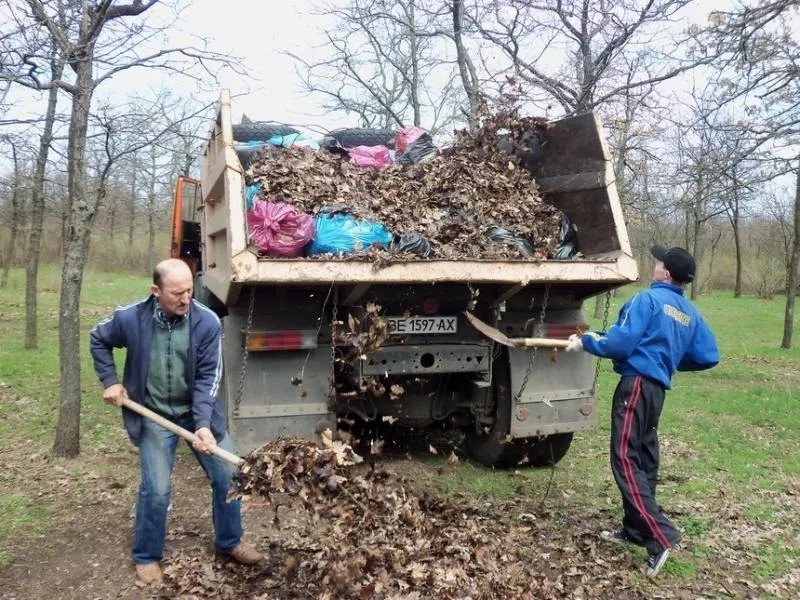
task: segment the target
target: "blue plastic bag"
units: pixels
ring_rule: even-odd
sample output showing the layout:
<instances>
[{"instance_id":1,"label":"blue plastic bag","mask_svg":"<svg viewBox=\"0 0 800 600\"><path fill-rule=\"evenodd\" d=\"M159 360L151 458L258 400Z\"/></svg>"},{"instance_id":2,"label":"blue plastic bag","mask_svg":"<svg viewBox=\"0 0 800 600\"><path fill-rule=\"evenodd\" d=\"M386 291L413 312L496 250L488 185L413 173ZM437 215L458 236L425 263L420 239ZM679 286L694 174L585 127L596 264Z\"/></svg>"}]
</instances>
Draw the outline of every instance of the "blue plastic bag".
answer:
<instances>
[{"instance_id":1,"label":"blue plastic bag","mask_svg":"<svg viewBox=\"0 0 800 600\"><path fill-rule=\"evenodd\" d=\"M268 141L269 144L281 147L303 147L315 150L319 150L319 144L317 141L309 139L298 133L292 133L294 134L282 135L273 135Z\"/></svg>"},{"instance_id":2,"label":"blue plastic bag","mask_svg":"<svg viewBox=\"0 0 800 600\"><path fill-rule=\"evenodd\" d=\"M374 244L384 247L389 246L393 239L392 235L380 222L357 220L352 215L340 214L333 215L322 215L315 217L315 237L306 249L307 255L315 255L328 253L337 254L347 254L367 249Z\"/></svg>"},{"instance_id":3,"label":"blue plastic bag","mask_svg":"<svg viewBox=\"0 0 800 600\"><path fill-rule=\"evenodd\" d=\"M246 207L248 211L252 209L254 201L258 194L260 193L262 186L261 182L257 182L246 186L245 193Z\"/></svg>"}]
</instances>

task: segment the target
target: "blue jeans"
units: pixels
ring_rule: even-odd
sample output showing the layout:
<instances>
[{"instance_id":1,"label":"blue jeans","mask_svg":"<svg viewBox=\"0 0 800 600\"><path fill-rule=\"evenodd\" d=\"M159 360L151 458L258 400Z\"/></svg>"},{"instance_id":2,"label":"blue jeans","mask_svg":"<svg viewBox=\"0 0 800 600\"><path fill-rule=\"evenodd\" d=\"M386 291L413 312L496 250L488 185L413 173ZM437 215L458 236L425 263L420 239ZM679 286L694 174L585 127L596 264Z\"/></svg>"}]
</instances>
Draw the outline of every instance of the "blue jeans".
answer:
<instances>
[{"instance_id":1,"label":"blue jeans","mask_svg":"<svg viewBox=\"0 0 800 600\"><path fill-rule=\"evenodd\" d=\"M143 564L161 561L165 543L167 514L171 493L171 476L177 444L180 438L176 435L151 421L144 419L140 448L141 479L136 509L135 539L132 554L135 564ZM212 511L215 534L215 546L222 551L230 551L238 545L243 534L239 501L226 502L226 498L236 467L219 458L192 451L212 484ZM190 414L174 421L181 426L193 432L193 421ZM221 448L233 452L234 448L230 436L226 435L218 444Z\"/></svg>"}]
</instances>

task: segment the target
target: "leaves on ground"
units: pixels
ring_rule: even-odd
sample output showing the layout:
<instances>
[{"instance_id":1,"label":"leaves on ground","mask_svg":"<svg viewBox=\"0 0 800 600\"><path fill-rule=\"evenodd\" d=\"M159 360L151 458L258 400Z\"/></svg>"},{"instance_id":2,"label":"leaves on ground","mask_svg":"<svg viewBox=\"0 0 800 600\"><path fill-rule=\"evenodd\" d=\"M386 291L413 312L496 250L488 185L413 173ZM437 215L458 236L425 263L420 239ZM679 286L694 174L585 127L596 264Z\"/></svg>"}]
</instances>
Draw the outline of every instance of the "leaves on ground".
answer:
<instances>
[{"instance_id":1,"label":"leaves on ground","mask_svg":"<svg viewBox=\"0 0 800 600\"><path fill-rule=\"evenodd\" d=\"M522 512L499 519L468 502L458 505L415 493L403 478L385 469L365 466L349 446L324 436L324 448L306 440L286 438L265 445L249 454L237 477L239 495L257 494L271 499L276 523L292 502L300 502L308 515L302 532L295 536L296 544L288 544L270 555L266 565L252 570L225 563L204 564L195 557L176 556L166 569L170 594L211 598L383 598L388 599L427 598L598 598L613 595L618 598L643 598L642 593L626 589L628 559L620 557L621 571L597 553L595 541L588 535L579 536L573 545L552 539Z\"/></svg>"}]
</instances>

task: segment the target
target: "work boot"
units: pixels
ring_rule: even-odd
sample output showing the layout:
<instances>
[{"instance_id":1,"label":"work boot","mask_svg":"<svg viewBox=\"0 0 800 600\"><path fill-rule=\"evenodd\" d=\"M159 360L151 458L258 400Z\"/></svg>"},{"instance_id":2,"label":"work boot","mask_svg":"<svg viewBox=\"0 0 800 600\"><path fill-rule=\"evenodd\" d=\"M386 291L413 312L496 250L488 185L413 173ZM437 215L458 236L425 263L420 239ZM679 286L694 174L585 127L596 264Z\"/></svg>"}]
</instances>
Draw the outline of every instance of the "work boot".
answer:
<instances>
[{"instance_id":1,"label":"work boot","mask_svg":"<svg viewBox=\"0 0 800 600\"><path fill-rule=\"evenodd\" d=\"M241 543L230 551L220 551L224 554L230 557L236 561L244 565L254 565L258 563L263 559L263 556L253 545L243 542Z\"/></svg>"},{"instance_id":2,"label":"work boot","mask_svg":"<svg viewBox=\"0 0 800 600\"><path fill-rule=\"evenodd\" d=\"M146 585L161 585L163 578L162 570L158 562L152 563L136 564L136 571L137 579Z\"/></svg>"}]
</instances>

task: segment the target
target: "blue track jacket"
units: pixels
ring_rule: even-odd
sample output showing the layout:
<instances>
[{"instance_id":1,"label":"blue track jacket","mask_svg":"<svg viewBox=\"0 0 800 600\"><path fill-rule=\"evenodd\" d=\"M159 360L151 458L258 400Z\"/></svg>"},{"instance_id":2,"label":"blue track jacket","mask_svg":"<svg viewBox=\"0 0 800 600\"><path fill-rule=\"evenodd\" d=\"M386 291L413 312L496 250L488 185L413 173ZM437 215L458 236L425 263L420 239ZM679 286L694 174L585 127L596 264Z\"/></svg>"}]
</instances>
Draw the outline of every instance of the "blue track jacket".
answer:
<instances>
[{"instance_id":1,"label":"blue track jacket","mask_svg":"<svg viewBox=\"0 0 800 600\"><path fill-rule=\"evenodd\" d=\"M132 400L143 404L145 395L151 342L154 324L155 297L151 296L145 300L115 309L114 313L90 331L90 348L96 373L105 388L119 382L113 355L113 348L127 348L122 382ZM217 397L222 374L221 345L221 326L217 315L193 299L188 315L190 327L190 338L186 369L187 386L191 392L191 403L195 430L204 427L209 428L218 441L222 439L226 431L226 422L222 407ZM143 417L123 407L123 421L130 439L134 445L139 445Z\"/></svg>"},{"instance_id":2,"label":"blue track jacket","mask_svg":"<svg viewBox=\"0 0 800 600\"><path fill-rule=\"evenodd\" d=\"M624 376L642 375L658 382L666 389L671 389L671 378L675 371L691 371L708 369L719 363L719 353L714 335L691 302L685 298L682 288L668 283L654 282L648 289L639 293L623 305L617 322L605 333L586 332L581 338L584 349L597 356L612 359L615 371Z\"/></svg>"}]
</instances>

